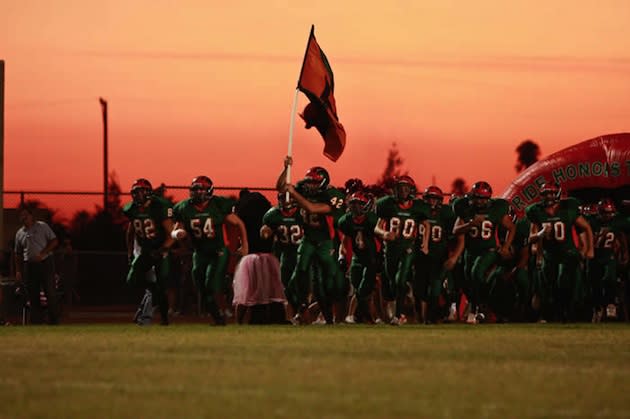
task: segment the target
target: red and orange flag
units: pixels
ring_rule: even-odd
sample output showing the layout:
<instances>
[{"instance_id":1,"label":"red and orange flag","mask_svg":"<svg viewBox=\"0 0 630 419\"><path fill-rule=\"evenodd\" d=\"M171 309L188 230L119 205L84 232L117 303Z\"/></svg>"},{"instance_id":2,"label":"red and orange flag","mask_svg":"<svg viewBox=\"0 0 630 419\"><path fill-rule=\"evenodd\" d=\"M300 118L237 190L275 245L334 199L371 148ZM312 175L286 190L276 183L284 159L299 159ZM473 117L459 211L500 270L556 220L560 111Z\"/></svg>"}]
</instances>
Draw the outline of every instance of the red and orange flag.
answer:
<instances>
[{"instance_id":1,"label":"red and orange flag","mask_svg":"<svg viewBox=\"0 0 630 419\"><path fill-rule=\"evenodd\" d=\"M301 91L307 96L310 102L299 116L305 121L307 130L314 126L323 138L325 145L323 155L336 162L343 152L346 142L346 133L337 115L336 104L334 96L334 77L328 60L318 44L314 34L314 26L312 26L297 87Z\"/></svg>"}]
</instances>

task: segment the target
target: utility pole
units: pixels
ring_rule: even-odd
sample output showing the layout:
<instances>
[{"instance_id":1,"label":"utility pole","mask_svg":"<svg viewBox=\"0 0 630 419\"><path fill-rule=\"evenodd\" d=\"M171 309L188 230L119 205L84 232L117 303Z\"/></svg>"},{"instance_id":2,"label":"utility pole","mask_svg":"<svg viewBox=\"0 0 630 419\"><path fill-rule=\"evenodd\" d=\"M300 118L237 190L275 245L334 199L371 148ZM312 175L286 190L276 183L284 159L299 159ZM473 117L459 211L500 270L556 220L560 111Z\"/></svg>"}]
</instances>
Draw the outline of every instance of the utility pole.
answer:
<instances>
[{"instance_id":1,"label":"utility pole","mask_svg":"<svg viewBox=\"0 0 630 419\"><path fill-rule=\"evenodd\" d=\"M101 106L103 121L103 210L106 211L108 210L108 112L108 105L106 99L105 101L102 97L98 99Z\"/></svg>"}]
</instances>

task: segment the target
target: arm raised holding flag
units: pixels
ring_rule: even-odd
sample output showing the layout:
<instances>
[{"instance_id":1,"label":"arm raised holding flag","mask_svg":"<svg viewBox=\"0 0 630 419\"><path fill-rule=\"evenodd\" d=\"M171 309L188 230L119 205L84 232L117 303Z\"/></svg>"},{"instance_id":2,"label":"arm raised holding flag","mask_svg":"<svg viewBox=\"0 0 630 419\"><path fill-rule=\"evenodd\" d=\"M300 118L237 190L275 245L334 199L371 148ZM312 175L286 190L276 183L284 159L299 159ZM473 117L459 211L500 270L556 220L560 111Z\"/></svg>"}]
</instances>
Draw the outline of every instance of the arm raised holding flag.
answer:
<instances>
[{"instance_id":1,"label":"arm raised holding flag","mask_svg":"<svg viewBox=\"0 0 630 419\"><path fill-rule=\"evenodd\" d=\"M289 135L288 156L292 156L293 129L297 105L297 92L301 91L307 96L310 102L306 106L300 116L305 122L305 128L315 127L322 137L325 144L323 154L333 161L337 161L343 152L346 142L346 135L343 125L339 122L334 95L334 76L327 58L319 46L314 34L314 26L312 26L298 82L292 110ZM290 184L290 164L287 171L286 181Z\"/></svg>"}]
</instances>

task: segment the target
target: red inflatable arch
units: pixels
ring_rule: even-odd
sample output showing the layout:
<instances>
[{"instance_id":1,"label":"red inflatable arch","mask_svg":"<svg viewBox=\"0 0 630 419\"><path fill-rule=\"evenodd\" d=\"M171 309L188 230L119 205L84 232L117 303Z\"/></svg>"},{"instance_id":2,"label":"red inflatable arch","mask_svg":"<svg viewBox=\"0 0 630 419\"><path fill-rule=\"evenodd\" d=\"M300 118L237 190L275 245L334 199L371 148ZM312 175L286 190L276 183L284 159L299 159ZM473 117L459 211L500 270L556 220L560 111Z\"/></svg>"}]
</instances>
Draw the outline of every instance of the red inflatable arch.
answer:
<instances>
[{"instance_id":1,"label":"red inflatable arch","mask_svg":"<svg viewBox=\"0 0 630 419\"><path fill-rule=\"evenodd\" d=\"M518 214L522 214L526 206L538 200L538 194L539 186L546 182L558 182L566 193L580 189L593 188L613 189L630 186L630 133L620 133L601 136L577 144L552 154L531 166L519 175L502 194L502 198L507 199Z\"/></svg>"}]
</instances>

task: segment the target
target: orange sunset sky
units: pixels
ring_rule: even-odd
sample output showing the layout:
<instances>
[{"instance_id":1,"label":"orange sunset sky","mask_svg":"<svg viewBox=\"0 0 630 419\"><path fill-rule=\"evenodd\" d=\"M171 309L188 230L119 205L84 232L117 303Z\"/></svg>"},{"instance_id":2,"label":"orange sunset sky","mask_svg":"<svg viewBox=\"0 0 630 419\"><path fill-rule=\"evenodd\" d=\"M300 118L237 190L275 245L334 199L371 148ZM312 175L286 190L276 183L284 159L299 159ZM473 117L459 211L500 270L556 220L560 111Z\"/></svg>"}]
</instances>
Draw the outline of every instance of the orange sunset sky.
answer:
<instances>
[{"instance_id":1,"label":"orange sunset sky","mask_svg":"<svg viewBox=\"0 0 630 419\"><path fill-rule=\"evenodd\" d=\"M300 177L310 165L327 166L336 185L353 176L371 183L382 173L390 144L395 140L410 173L422 189L435 177L446 191L456 176L463 176L470 183L485 178L500 194L515 176L516 145L528 137L539 143L544 156L574 143L604 134L630 131L630 2L619 0L534 2L530 1L298 1L20 0L0 0L0 58L6 61L5 114L5 190L100 190L102 186L102 128L99 95L109 101L110 171L115 171L126 190L136 177L146 177L154 183L185 185L197 174L208 174L218 186L273 186L286 153L291 104L311 24L335 74L338 114L349 136L345 153L336 164L322 156L323 144L315 129L306 131L297 120L294 149L295 171ZM300 111L308 101L300 94Z\"/></svg>"}]
</instances>

